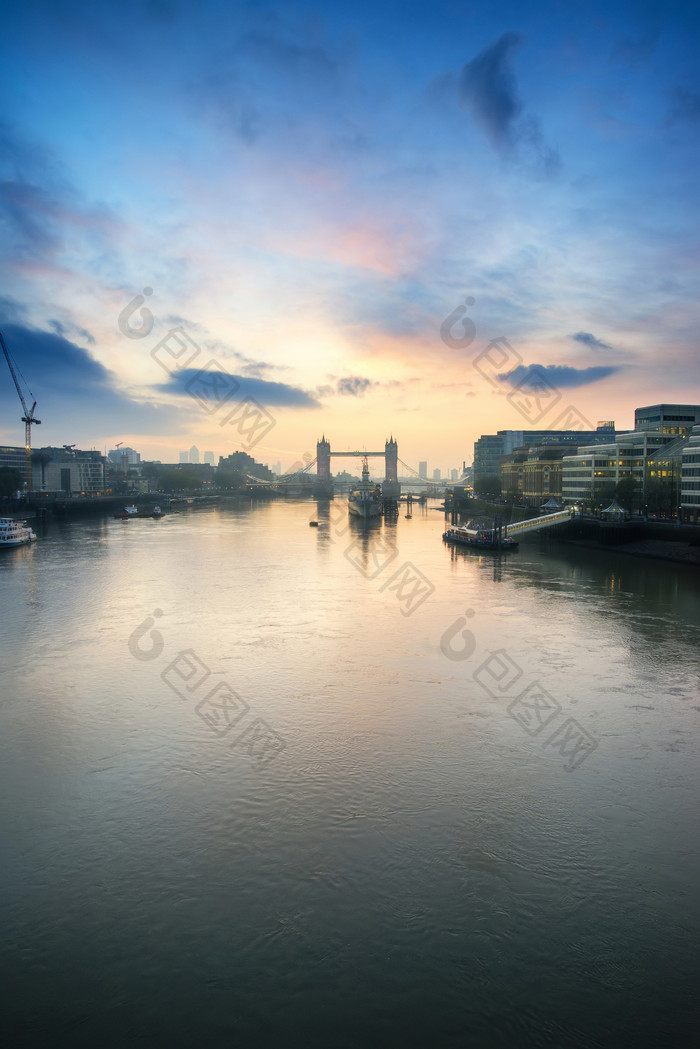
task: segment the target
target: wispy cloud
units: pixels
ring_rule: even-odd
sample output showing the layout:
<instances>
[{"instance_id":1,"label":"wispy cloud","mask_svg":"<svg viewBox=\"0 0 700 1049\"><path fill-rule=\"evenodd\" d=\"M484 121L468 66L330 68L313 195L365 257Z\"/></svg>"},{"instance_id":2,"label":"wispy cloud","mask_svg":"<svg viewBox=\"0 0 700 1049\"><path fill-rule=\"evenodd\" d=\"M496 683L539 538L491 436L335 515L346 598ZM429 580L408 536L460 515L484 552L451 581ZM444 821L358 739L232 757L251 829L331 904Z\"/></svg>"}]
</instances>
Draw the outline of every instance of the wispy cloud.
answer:
<instances>
[{"instance_id":1,"label":"wispy cloud","mask_svg":"<svg viewBox=\"0 0 700 1049\"><path fill-rule=\"evenodd\" d=\"M592 349L600 349L611 350L614 348L611 345L599 339L591 333L580 331L569 336L574 340Z\"/></svg>"},{"instance_id":2,"label":"wispy cloud","mask_svg":"<svg viewBox=\"0 0 700 1049\"><path fill-rule=\"evenodd\" d=\"M583 369L579 369L570 366L533 364L533 365L520 365L508 373L502 373L497 376L499 381L512 387L517 386L527 375L532 373L533 368L538 369L545 374L546 378L557 388L568 388L584 386L603 379L619 371L619 367L611 366L596 366Z\"/></svg>"},{"instance_id":3,"label":"wispy cloud","mask_svg":"<svg viewBox=\"0 0 700 1049\"><path fill-rule=\"evenodd\" d=\"M0 124L0 221L4 228L2 251L4 255L12 255L16 266L23 268L37 262L45 267L64 250L71 238L76 238L101 250L120 227L115 215L105 205L88 202L75 187L66 181L49 151L27 141L6 124Z\"/></svg>"},{"instance_id":4,"label":"wispy cloud","mask_svg":"<svg viewBox=\"0 0 700 1049\"><path fill-rule=\"evenodd\" d=\"M337 391L342 395L361 396L374 385L370 379L356 376L350 376L338 380L337 385Z\"/></svg>"},{"instance_id":5,"label":"wispy cloud","mask_svg":"<svg viewBox=\"0 0 700 1049\"><path fill-rule=\"evenodd\" d=\"M79 326L72 324L68 325L56 319L51 319L48 323L49 328L56 334L66 339L69 334L74 333L91 345L95 345L95 338L88 330Z\"/></svg>"}]
</instances>

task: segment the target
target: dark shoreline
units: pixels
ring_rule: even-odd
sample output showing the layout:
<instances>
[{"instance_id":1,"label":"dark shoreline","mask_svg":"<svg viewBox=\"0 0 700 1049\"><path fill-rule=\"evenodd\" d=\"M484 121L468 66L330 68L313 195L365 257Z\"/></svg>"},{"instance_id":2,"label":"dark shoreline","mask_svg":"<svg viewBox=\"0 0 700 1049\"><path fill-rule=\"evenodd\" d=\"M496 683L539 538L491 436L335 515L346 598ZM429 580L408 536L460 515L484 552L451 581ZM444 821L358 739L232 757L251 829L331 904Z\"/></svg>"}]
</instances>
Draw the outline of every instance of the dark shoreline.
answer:
<instances>
[{"instance_id":1,"label":"dark shoreline","mask_svg":"<svg viewBox=\"0 0 700 1049\"><path fill-rule=\"evenodd\" d=\"M613 553L641 559L680 564L694 568L700 568L700 547L691 546L688 542L668 540L646 539L622 544L604 545L592 540L573 540L563 540L564 545Z\"/></svg>"}]
</instances>

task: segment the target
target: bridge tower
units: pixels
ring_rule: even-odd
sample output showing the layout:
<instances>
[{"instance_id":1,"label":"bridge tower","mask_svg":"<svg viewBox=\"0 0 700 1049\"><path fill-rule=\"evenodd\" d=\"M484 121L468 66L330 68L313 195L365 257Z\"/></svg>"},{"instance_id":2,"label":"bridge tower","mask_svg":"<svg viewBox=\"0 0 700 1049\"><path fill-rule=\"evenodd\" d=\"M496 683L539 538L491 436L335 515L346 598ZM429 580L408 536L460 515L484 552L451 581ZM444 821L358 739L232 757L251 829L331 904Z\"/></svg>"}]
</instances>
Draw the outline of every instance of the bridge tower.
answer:
<instances>
[{"instance_id":1,"label":"bridge tower","mask_svg":"<svg viewBox=\"0 0 700 1049\"><path fill-rule=\"evenodd\" d=\"M400 496L400 485L398 482L398 446L392 435L389 440L385 442L385 479L382 489L382 494L385 499L394 499L398 500Z\"/></svg>"},{"instance_id":2,"label":"bridge tower","mask_svg":"<svg viewBox=\"0 0 700 1049\"><path fill-rule=\"evenodd\" d=\"M330 465L331 455L331 447L324 434L319 442L317 442L317 480L314 486L314 497L329 498L333 496L333 484Z\"/></svg>"}]
</instances>

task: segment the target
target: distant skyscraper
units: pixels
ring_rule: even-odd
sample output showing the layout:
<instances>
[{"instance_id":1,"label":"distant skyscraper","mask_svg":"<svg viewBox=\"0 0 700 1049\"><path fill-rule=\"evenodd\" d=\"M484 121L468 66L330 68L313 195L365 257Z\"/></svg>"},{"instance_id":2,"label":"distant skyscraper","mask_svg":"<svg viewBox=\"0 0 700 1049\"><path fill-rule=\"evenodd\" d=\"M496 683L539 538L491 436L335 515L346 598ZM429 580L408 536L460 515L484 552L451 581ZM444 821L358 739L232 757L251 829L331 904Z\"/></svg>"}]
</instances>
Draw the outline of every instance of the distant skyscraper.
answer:
<instances>
[{"instance_id":1,"label":"distant skyscraper","mask_svg":"<svg viewBox=\"0 0 700 1049\"><path fill-rule=\"evenodd\" d=\"M419 474L421 478L427 479L427 461L420 461L419 464Z\"/></svg>"},{"instance_id":2,"label":"distant skyscraper","mask_svg":"<svg viewBox=\"0 0 700 1049\"><path fill-rule=\"evenodd\" d=\"M188 451L181 451L179 454L179 464L188 464Z\"/></svg>"},{"instance_id":3,"label":"distant skyscraper","mask_svg":"<svg viewBox=\"0 0 700 1049\"><path fill-rule=\"evenodd\" d=\"M282 473L281 462L278 461L277 463L273 465L272 470L275 474L279 476Z\"/></svg>"},{"instance_id":4,"label":"distant skyscraper","mask_svg":"<svg viewBox=\"0 0 700 1049\"><path fill-rule=\"evenodd\" d=\"M189 464L200 464L200 456L199 449L194 444L189 451Z\"/></svg>"},{"instance_id":5,"label":"distant skyscraper","mask_svg":"<svg viewBox=\"0 0 700 1049\"><path fill-rule=\"evenodd\" d=\"M215 462L214 455L213 451L204 451L204 463L209 465L214 466Z\"/></svg>"},{"instance_id":6,"label":"distant skyscraper","mask_svg":"<svg viewBox=\"0 0 700 1049\"><path fill-rule=\"evenodd\" d=\"M433 471L433 480L435 481L439 481L440 479L440 470L436 467Z\"/></svg>"},{"instance_id":7,"label":"distant skyscraper","mask_svg":"<svg viewBox=\"0 0 700 1049\"><path fill-rule=\"evenodd\" d=\"M457 481L459 476L458 471L457 469L452 469L450 475L452 483Z\"/></svg>"}]
</instances>

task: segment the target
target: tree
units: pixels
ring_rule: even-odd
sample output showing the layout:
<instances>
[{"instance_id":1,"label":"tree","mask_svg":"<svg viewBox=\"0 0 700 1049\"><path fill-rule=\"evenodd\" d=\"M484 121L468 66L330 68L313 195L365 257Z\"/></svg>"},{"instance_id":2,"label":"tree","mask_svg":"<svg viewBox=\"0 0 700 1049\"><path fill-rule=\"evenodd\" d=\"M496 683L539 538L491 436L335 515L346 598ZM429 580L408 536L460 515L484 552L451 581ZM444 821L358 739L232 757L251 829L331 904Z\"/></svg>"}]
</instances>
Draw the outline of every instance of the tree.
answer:
<instances>
[{"instance_id":1,"label":"tree","mask_svg":"<svg viewBox=\"0 0 700 1049\"><path fill-rule=\"evenodd\" d=\"M673 516L677 507L677 484L673 478L651 478L646 482L645 496L648 512L660 516Z\"/></svg>"},{"instance_id":2,"label":"tree","mask_svg":"<svg viewBox=\"0 0 700 1049\"><path fill-rule=\"evenodd\" d=\"M186 467L180 468L176 467L172 468L165 468L157 473L158 483L163 491L171 492L186 490L201 487L202 483L201 479L196 475L195 471L190 470Z\"/></svg>"},{"instance_id":3,"label":"tree","mask_svg":"<svg viewBox=\"0 0 700 1049\"><path fill-rule=\"evenodd\" d=\"M236 470L226 468L219 466L216 471L216 486L227 489L239 489L244 488L246 484L246 480L243 474Z\"/></svg>"},{"instance_id":4,"label":"tree","mask_svg":"<svg viewBox=\"0 0 700 1049\"><path fill-rule=\"evenodd\" d=\"M495 475L487 475L477 479L474 483L474 494L478 497L491 497L500 498L501 490L500 478Z\"/></svg>"},{"instance_id":5,"label":"tree","mask_svg":"<svg viewBox=\"0 0 700 1049\"><path fill-rule=\"evenodd\" d=\"M636 479L631 476L627 476L620 479L615 489L614 496L622 507L629 512L632 512L634 507L638 502L638 487Z\"/></svg>"},{"instance_id":6,"label":"tree","mask_svg":"<svg viewBox=\"0 0 700 1049\"><path fill-rule=\"evenodd\" d=\"M616 487L615 482L611 480L594 481L591 497L591 503L594 508L602 504L604 509L610 504L615 497Z\"/></svg>"},{"instance_id":7,"label":"tree","mask_svg":"<svg viewBox=\"0 0 700 1049\"><path fill-rule=\"evenodd\" d=\"M17 469L5 466L0 467L0 497L7 497L12 496L16 491L24 489L24 479L21 473Z\"/></svg>"}]
</instances>

